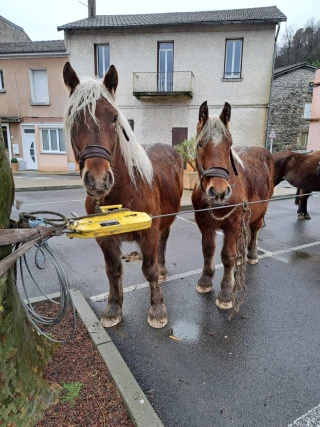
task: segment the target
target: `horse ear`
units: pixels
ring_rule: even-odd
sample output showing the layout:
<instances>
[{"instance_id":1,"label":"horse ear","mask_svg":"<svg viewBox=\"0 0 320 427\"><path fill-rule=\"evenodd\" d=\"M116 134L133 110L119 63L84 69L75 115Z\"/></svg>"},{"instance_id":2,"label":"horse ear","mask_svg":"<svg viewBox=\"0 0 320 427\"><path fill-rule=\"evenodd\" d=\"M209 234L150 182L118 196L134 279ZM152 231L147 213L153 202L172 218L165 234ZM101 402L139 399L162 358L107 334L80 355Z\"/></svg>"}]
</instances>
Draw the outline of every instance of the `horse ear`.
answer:
<instances>
[{"instance_id":1,"label":"horse ear","mask_svg":"<svg viewBox=\"0 0 320 427\"><path fill-rule=\"evenodd\" d=\"M222 122L223 122L225 126L227 126L230 120L231 116L231 107L229 103L227 102L225 102L224 107L220 115L220 118Z\"/></svg>"},{"instance_id":2,"label":"horse ear","mask_svg":"<svg viewBox=\"0 0 320 427\"><path fill-rule=\"evenodd\" d=\"M206 100L205 103L204 101L200 107L199 112L199 124L201 124L201 127L205 124L208 118L209 114L208 105Z\"/></svg>"},{"instance_id":3,"label":"horse ear","mask_svg":"<svg viewBox=\"0 0 320 427\"><path fill-rule=\"evenodd\" d=\"M111 65L108 70L108 71L105 76L103 82L108 91L114 96L118 85L118 74L116 69L114 65Z\"/></svg>"},{"instance_id":4,"label":"horse ear","mask_svg":"<svg viewBox=\"0 0 320 427\"><path fill-rule=\"evenodd\" d=\"M64 82L67 87L69 90L70 94L73 92L76 87L80 82L80 81L77 75L69 62L66 62L63 69L63 76Z\"/></svg>"}]
</instances>

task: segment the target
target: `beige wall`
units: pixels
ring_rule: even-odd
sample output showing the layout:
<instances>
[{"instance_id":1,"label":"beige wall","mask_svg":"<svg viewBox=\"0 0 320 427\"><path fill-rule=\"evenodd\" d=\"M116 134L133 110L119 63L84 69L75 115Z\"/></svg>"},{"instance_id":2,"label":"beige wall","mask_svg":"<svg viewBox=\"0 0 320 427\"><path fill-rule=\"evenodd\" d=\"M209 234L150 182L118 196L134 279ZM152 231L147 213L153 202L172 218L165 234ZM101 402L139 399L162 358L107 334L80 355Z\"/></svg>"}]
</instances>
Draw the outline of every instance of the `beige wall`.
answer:
<instances>
[{"instance_id":1,"label":"beige wall","mask_svg":"<svg viewBox=\"0 0 320 427\"><path fill-rule=\"evenodd\" d=\"M3 70L5 93L0 93L0 110L2 116L13 116L22 118L27 117L62 117L63 112L67 97L67 92L63 82L62 73L63 67L68 58L44 58L2 59L0 56L0 69ZM29 69L46 69L48 78L49 106L31 106L31 97L30 76Z\"/></svg>"},{"instance_id":2,"label":"beige wall","mask_svg":"<svg viewBox=\"0 0 320 427\"><path fill-rule=\"evenodd\" d=\"M94 76L95 71L94 56L94 44L110 44L110 63L115 65L119 74L119 87L117 93L117 103L128 119L134 119L136 136L142 144L161 142L171 144L172 136L172 127L188 127L188 136L194 136L199 107L203 101L208 100L210 114L219 114L226 100L231 104L232 114L230 126L233 133L233 137L235 145L257 145L264 146L272 68L273 53L275 33L275 25L268 24L264 25L244 25L199 27L195 30L187 27L153 31L149 30L109 32L103 29L97 31L89 30L84 33L68 31L65 38L67 46L70 51L70 60L78 75ZM157 72L157 45L158 41L174 41L174 71L190 71L194 74L193 85L193 98L177 98L139 100L133 96L133 72ZM223 81L225 45L226 38L243 38L242 81Z\"/></svg>"}]
</instances>

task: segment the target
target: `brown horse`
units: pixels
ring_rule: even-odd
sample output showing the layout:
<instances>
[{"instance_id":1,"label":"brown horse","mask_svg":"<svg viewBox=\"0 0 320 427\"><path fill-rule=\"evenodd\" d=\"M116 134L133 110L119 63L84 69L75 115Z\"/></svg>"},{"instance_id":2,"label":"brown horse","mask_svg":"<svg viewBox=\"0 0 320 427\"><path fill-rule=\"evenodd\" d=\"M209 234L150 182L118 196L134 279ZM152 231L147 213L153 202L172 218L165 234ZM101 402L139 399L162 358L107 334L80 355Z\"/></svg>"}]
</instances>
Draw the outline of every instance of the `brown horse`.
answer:
<instances>
[{"instance_id":1,"label":"brown horse","mask_svg":"<svg viewBox=\"0 0 320 427\"><path fill-rule=\"evenodd\" d=\"M231 116L231 106L226 102L220 116L209 117L207 101L200 106L196 142L196 154L197 168L199 177L192 194L192 202L195 209L224 206L220 209L195 213L195 218L202 235L202 247L204 262L202 273L196 288L198 292L203 293L212 291L212 281L214 274L213 258L215 250L215 233L220 228L224 233L224 242L221 254L221 258L224 266L224 273L221 285L221 290L216 300L216 305L222 309L231 309L233 304L234 276L237 251L237 240L240 234L242 207L233 208L228 206L240 203L244 201L251 202L269 199L273 192L273 184L274 164L271 154L263 148L257 147L247 147L232 149L232 138L228 128L228 124ZM257 235L262 225L268 202L250 204L251 215L250 222L250 238L248 243L247 261L251 264L258 263L257 242Z\"/></svg>"},{"instance_id":2,"label":"brown horse","mask_svg":"<svg viewBox=\"0 0 320 427\"><path fill-rule=\"evenodd\" d=\"M79 163L82 180L87 192L85 206L88 213L94 213L97 205L110 205L121 204L126 208L147 213L153 216L178 212L183 188L183 161L174 148L165 144L157 144L145 150L136 140L128 122L115 103L115 94L118 83L117 69L112 64L102 82L86 77L80 80L68 61L64 67L63 73L64 81L70 92L70 96L66 107L65 120L66 133L70 138L75 156ZM175 217L153 218L151 228L146 230L98 238L97 241L104 255L106 270L110 287L107 306L102 315L101 324L108 328L121 322L123 300L121 255L120 246L122 241L136 241L140 247L143 256L142 271L150 285L151 293L151 307L148 314L148 322L152 327L161 328L167 324L167 314L158 282L166 279L165 252L170 229Z\"/></svg>"},{"instance_id":3,"label":"brown horse","mask_svg":"<svg viewBox=\"0 0 320 427\"><path fill-rule=\"evenodd\" d=\"M297 195L307 194L313 191L320 191L320 177L317 172L319 169L320 155L320 151L315 151L308 154L298 153L290 151L285 151L281 152L273 153L275 165L274 186L278 185L282 180L286 180L293 186L297 188ZM298 206L298 220L312 219L307 211L307 203L309 195L296 198L296 203Z\"/></svg>"}]
</instances>

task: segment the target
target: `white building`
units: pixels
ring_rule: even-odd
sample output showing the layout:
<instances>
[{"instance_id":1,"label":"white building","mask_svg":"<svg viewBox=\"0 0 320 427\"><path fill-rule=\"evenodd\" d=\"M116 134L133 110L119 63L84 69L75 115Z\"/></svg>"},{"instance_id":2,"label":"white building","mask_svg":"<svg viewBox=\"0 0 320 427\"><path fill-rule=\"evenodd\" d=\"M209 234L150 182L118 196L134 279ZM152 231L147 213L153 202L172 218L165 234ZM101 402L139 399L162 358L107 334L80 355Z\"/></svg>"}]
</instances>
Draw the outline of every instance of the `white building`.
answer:
<instances>
[{"instance_id":1,"label":"white building","mask_svg":"<svg viewBox=\"0 0 320 427\"><path fill-rule=\"evenodd\" d=\"M207 99L210 114L220 114L225 100L231 104L232 114L230 125L235 145L257 145L264 146L267 123L276 29L287 18L276 6L255 8L219 11L148 14L142 15L96 16L93 8L89 8L92 17L58 27L58 31L64 29L66 46L70 52L70 61L77 74L102 77L110 64L115 64L119 74L119 84L117 92L117 104L131 122L138 140L143 144L163 142L169 144L175 144L195 134L199 106Z\"/></svg>"}]
</instances>

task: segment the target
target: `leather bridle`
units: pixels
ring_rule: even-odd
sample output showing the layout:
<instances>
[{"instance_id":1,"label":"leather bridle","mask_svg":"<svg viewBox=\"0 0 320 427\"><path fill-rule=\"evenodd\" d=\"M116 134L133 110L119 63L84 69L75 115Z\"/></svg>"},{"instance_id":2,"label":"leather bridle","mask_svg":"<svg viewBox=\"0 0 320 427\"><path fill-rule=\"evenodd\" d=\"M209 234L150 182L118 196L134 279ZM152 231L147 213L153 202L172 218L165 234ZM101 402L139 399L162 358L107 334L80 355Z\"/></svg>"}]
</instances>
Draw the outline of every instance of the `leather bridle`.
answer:
<instances>
[{"instance_id":1,"label":"leather bridle","mask_svg":"<svg viewBox=\"0 0 320 427\"><path fill-rule=\"evenodd\" d=\"M200 162L198 160L198 153L196 157L196 162L198 169L200 173L200 184L202 191L205 191L203 187L202 182L205 177L215 177L222 178L228 181L229 183L229 171L226 169L222 167L213 167L208 169L204 169ZM235 164L231 148L230 150L230 154L229 154L232 167L233 170L236 176L238 176L238 173Z\"/></svg>"},{"instance_id":2,"label":"leather bridle","mask_svg":"<svg viewBox=\"0 0 320 427\"><path fill-rule=\"evenodd\" d=\"M117 126L115 128L115 135L116 133L114 148L112 153L104 147L99 145L88 145L81 151L78 154L77 160L78 160L80 172L81 177L84 168L85 160L89 158L99 157L107 160L112 166L112 161L116 152L118 139ZM129 138L123 126L120 125L122 131L127 141L129 141Z\"/></svg>"}]
</instances>

